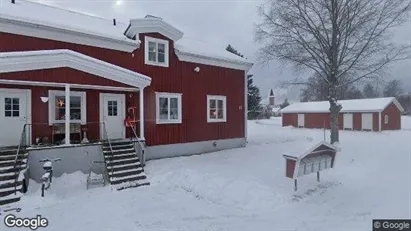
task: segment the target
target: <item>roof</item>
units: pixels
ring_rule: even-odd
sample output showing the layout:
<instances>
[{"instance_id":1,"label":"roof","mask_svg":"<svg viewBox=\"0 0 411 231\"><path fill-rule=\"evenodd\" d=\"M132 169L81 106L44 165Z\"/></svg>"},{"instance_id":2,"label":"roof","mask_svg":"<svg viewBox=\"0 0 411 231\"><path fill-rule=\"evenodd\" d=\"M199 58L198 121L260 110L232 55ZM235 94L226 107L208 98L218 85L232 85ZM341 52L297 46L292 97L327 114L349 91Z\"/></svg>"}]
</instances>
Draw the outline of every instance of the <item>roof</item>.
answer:
<instances>
[{"instance_id":1,"label":"roof","mask_svg":"<svg viewBox=\"0 0 411 231\"><path fill-rule=\"evenodd\" d=\"M5 73L19 71L33 70L62 67L68 67L118 82L131 86L141 88L148 86L151 82L151 78L142 74L114 65L80 53L69 50L42 50L40 51L5 52L0 52L0 73Z\"/></svg>"},{"instance_id":2,"label":"roof","mask_svg":"<svg viewBox=\"0 0 411 231\"><path fill-rule=\"evenodd\" d=\"M297 159L301 159L312 152L314 150L323 145L324 145L330 148L330 149L339 150L339 148L332 145L325 141L313 140L315 141L300 143L298 145L290 146L287 150L284 156L291 158Z\"/></svg>"},{"instance_id":3,"label":"roof","mask_svg":"<svg viewBox=\"0 0 411 231\"><path fill-rule=\"evenodd\" d=\"M384 110L389 104L394 103L402 113L404 110L397 100L393 97L387 97L385 98L359 99L349 100L341 100L337 102L342 105L342 110L339 112L378 112ZM295 103L288 106L282 109L280 113L328 113L330 105L328 101L316 101L318 102L313 102Z\"/></svg>"},{"instance_id":4,"label":"roof","mask_svg":"<svg viewBox=\"0 0 411 231\"><path fill-rule=\"evenodd\" d=\"M122 41L127 41L135 43L137 42L124 36L124 31L128 28L128 23L116 22L116 26L113 25L113 19L107 19L82 13L76 12L34 2L22 0L16 0L14 4L9 0L1 2L0 13L0 18L17 20L19 21L38 24L53 27L63 28L67 30L79 32L92 35L102 36L104 37Z\"/></svg>"},{"instance_id":5,"label":"roof","mask_svg":"<svg viewBox=\"0 0 411 231\"><path fill-rule=\"evenodd\" d=\"M224 47L214 46L203 41L186 38L180 39L183 37L183 33L161 19L150 17L138 19L132 19L127 23L116 21L116 25L113 25L113 19L108 19L88 14L81 13L43 4L24 0L16 0L14 4L8 1L1 1L0 14L0 31L62 41L104 48L131 52L139 47L140 41L131 39L138 32L143 33L155 30L159 33L164 33L177 41L175 45L176 54L181 61L192 62L243 70L249 70L252 66L252 62L226 51ZM49 33L51 29L54 33ZM131 33L132 29L135 34Z\"/></svg>"}]
</instances>

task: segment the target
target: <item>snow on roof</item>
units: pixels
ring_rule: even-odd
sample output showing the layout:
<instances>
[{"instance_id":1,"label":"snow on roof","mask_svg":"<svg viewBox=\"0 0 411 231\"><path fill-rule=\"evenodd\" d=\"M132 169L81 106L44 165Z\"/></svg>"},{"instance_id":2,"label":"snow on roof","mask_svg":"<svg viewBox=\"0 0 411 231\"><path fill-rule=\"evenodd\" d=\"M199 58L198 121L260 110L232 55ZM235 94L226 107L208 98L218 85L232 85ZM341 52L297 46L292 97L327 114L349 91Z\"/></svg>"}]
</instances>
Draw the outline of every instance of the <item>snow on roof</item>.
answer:
<instances>
[{"instance_id":1,"label":"snow on roof","mask_svg":"<svg viewBox=\"0 0 411 231\"><path fill-rule=\"evenodd\" d=\"M290 146L285 153L284 153L286 157L297 158L301 159L302 158L309 154L314 150L322 145L328 146L329 147L338 151L340 149L339 148L334 146L329 143L322 140L315 139L307 142L301 143L297 145Z\"/></svg>"},{"instance_id":2,"label":"snow on roof","mask_svg":"<svg viewBox=\"0 0 411 231\"><path fill-rule=\"evenodd\" d=\"M136 43L136 41L130 39L125 36L124 32L127 28L129 24L118 22L116 21L116 26L113 25L113 19L107 19L81 13L39 3L22 0L16 0L14 4L9 0L5 1L1 1L0 12L0 18L20 21L58 28L60 28L72 31L99 36L105 37L117 40L128 41Z\"/></svg>"},{"instance_id":3,"label":"snow on roof","mask_svg":"<svg viewBox=\"0 0 411 231\"><path fill-rule=\"evenodd\" d=\"M404 110L394 97L387 97L385 98L359 99L349 100L342 100L337 102L343 106L341 112L372 112L381 111L385 109L389 104L393 102L402 112ZM312 113L329 112L330 105L328 101L319 101L315 102L311 102L297 103L292 104L281 110L281 113Z\"/></svg>"},{"instance_id":4,"label":"snow on roof","mask_svg":"<svg viewBox=\"0 0 411 231\"><path fill-rule=\"evenodd\" d=\"M211 57L228 61L246 63L253 64L248 60L246 59L227 51L224 46L220 46L203 41L198 39L184 37L177 41L174 47L181 52L186 53L199 55Z\"/></svg>"}]
</instances>

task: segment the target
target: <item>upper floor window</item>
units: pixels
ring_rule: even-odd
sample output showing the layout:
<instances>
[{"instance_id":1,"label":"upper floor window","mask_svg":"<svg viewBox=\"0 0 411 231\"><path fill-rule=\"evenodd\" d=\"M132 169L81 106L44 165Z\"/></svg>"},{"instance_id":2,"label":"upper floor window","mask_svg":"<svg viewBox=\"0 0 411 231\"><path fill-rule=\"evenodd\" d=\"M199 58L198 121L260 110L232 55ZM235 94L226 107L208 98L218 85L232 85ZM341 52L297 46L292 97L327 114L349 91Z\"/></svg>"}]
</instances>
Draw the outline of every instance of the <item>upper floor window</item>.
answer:
<instances>
[{"instance_id":1,"label":"upper floor window","mask_svg":"<svg viewBox=\"0 0 411 231\"><path fill-rule=\"evenodd\" d=\"M146 36L145 37L145 64L161 66L168 67L169 65L169 42L166 40L154 38Z\"/></svg>"}]
</instances>

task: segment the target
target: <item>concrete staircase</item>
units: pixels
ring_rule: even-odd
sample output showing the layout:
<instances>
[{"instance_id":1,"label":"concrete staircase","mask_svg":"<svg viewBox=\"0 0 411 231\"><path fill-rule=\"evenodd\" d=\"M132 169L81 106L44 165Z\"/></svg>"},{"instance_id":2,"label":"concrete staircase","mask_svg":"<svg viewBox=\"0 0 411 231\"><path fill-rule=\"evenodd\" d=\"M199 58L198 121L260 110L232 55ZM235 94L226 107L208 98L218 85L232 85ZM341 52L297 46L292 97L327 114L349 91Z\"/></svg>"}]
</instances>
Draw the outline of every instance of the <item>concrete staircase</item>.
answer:
<instances>
[{"instance_id":1,"label":"concrete staircase","mask_svg":"<svg viewBox=\"0 0 411 231\"><path fill-rule=\"evenodd\" d=\"M17 161L17 165L15 167L15 159L17 151L17 147L8 147L6 148L1 148L0 151L0 206L11 203L19 201L21 196L23 192L26 192L24 181L24 174L27 170L27 164L28 152L24 151L20 152L19 157ZM17 182L15 181L17 177Z\"/></svg>"},{"instance_id":2,"label":"concrete staircase","mask_svg":"<svg viewBox=\"0 0 411 231\"><path fill-rule=\"evenodd\" d=\"M133 144L131 141L111 141L111 149L109 143L105 143L103 146L104 159L106 163L109 182L118 190L122 190L128 188L141 186L150 184L147 180L145 175L144 170L141 164Z\"/></svg>"}]
</instances>

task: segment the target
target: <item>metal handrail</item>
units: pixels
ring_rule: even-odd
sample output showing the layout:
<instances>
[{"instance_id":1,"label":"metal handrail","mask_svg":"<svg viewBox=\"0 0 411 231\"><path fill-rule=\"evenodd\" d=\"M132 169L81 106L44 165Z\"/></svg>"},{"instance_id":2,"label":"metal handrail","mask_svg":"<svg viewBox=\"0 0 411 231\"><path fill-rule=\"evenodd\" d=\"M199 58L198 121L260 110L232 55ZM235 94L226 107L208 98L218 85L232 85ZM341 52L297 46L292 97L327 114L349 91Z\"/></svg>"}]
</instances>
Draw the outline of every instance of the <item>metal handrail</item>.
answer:
<instances>
[{"instance_id":1,"label":"metal handrail","mask_svg":"<svg viewBox=\"0 0 411 231\"><path fill-rule=\"evenodd\" d=\"M20 167L19 170L16 170L17 164L18 159L20 155L20 151L24 148L24 150L27 144L25 143L27 142L26 140L27 136L26 131L26 127L30 125L31 124L24 124L20 139L20 141L17 149L16 156L14 162L13 169L15 169L15 173L16 173L14 181L15 190L15 196L17 193L17 183L19 176L21 172L21 171Z\"/></svg>"},{"instance_id":2,"label":"metal handrail","mask_svg":"<svg viewBox=\"0 0 411 231\"><path fill-rule=\"evenodd\" d=\"M132 127L131 125L131 128L136 139L137 139L137 143L139 144L141 152L141 156L140 161L143 167L145 166L145 145L144 147L137 135L136 130L133 125Z\"/></svg>"},{"instance_id":3,"label":"metal handrail","mask_svg":"<svg viewBox=\"0 0 411 231\"><path fill-rule=\"evenodd\" d=\"M103 132L105 137L105 141L106 139L108 143L110 148L111 159L113 159L114 155L112 147L110 140L108 136L108 134L106 130L105 124L106 123L102 122L103 128ZM113 166L111 166L111 175L113 175ZM113 161L111 160L109 161L107 161L111 163ZM107 164L106 167L107 169Z\"/></svg>"}]
</instances>

